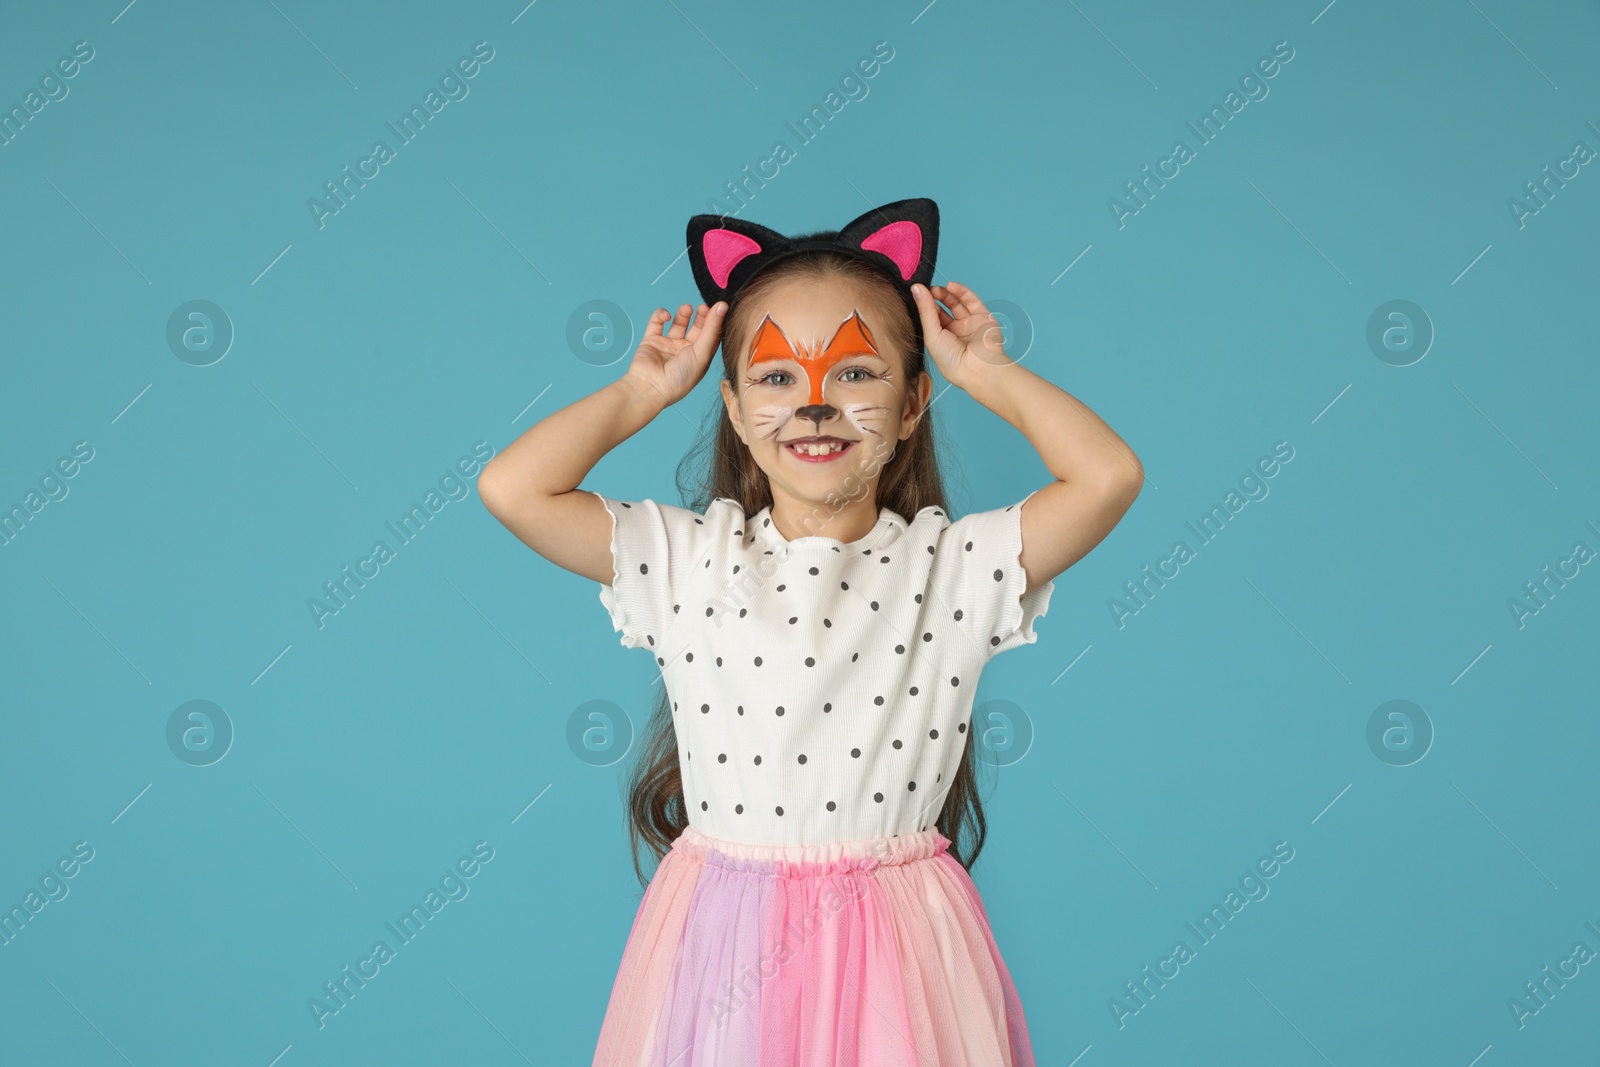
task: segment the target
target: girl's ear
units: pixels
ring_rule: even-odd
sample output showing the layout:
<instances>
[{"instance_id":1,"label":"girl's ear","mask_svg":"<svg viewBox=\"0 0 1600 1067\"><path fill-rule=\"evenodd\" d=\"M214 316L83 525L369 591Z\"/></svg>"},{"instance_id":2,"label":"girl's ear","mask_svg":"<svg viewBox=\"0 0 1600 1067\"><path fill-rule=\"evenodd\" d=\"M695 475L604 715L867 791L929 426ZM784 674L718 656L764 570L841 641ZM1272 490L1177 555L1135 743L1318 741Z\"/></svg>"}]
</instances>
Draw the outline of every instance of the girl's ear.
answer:
<instances>
[{"instance_id":1,"label":"girl's ear","mask_svg":"<svg viewBox=\"0 0 1600 1067\"><path fill-rule=\"evenodd\" d=\"M929 198L911 198L890 203L862 214L840 230L837 242L887 259L907 287L914 283L931 284L938 246L939 216L937 204Z\"/></svg>"},{"instance_id":2,"label":"girl's ear","mask_svg":"<svg viewBox=\"0 0 1600 1067\"><path fill-rule=\"evenodd\" d=\"M737 397L732 383L725 378L720 382L720 392L725 405L725 414L734 430L741 440L748 446L744 436L744 429L741 420Z\"/></svg>"}]
</instances>

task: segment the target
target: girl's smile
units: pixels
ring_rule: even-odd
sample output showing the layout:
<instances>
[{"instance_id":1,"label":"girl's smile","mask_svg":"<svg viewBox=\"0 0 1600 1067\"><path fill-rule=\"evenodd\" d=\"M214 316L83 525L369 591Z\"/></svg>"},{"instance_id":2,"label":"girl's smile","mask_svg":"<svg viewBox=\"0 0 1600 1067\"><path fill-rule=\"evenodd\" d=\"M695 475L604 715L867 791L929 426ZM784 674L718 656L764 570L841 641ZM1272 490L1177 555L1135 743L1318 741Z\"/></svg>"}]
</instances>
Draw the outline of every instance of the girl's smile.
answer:
<instances>
[{"instance_id":1,"label":"girl's smile","mask_svg":"<svg viewBox=\"0 0 1600 1067\"><path fill-rule=\"evenodd\" d=\"M804 462L813 463L826 463L838 458L850 450L856 442L829 436L798 438L783 443L784 451Z\"/></svg>"}]
</instances>

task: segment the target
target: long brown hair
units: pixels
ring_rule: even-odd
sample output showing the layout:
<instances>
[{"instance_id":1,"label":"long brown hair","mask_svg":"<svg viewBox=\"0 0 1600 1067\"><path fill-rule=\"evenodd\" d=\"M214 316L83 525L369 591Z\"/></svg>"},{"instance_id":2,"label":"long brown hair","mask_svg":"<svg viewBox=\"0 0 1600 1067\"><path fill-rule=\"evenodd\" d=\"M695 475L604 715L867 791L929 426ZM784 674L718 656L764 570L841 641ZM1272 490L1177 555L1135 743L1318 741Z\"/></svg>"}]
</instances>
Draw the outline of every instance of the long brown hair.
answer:
<instances>
[{"instance_id":1,"label":"long brown hair","mask_svg":"<svg viewBox=\"0 0 1600 1067\"><path fill-rule=\"evenodd\" d=\"M852 257L821 248L793 254L767 267L729 300L721 344L723 377L737 383L739 355L751 329L753 313L741 314L742 306L759 307L762 295L781 282L838 279L860 285L862 301L879 310L892 346L903 352L902 366L908 389L914 389L927 364L923 350L912 351L914 324L898 290L872 267ZM670 697L663 683L654 711L642 735L639 753L629 775L627 809L634 869L642 885L648 882L639 862L641 843L659 860L688 825ZM769 482L731 423L720 395L704 418L715 421L715 429L703 425L700 439L679 465L675 481L687 507L702 513L718 496L737 500L748 516L773 503ZM931 410L925 410L910 438L898 444L878 479L875 504L909 518L931 504L949 513L935 446L935 428ZM952 842L949 851L968 870L977 860L987 834L977 779L979 762L970 730L963 756L934 827ZM802 236L834 239L836 232L824 231Z\"/></svg>"}]
</instances>

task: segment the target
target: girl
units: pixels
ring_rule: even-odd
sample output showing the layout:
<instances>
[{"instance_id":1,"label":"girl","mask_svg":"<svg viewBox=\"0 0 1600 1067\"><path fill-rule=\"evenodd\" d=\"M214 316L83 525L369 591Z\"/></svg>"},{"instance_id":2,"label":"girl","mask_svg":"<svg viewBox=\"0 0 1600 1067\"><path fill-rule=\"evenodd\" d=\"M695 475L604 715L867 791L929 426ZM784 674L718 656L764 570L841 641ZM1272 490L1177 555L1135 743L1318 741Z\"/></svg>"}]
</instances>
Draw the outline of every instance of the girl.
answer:
<instances>
[{"instance_id":1,"label":"girl","mask_svg":"<svg viewBox=\"0 0 1600 1067\"><path fill-rule=\"evenodd\" d=\"M1090 551L1119 521L1142 486L1142 467L1127 445L1085 405L1007 357L996 321L973 291L957 282L930 287L939 228L935 203L912 198L869 211L843 228L791 238L735 217L695 216L688 228L690 262L705 304L655 311L626 375L536 424L486 466L478 485L487 508L518 537L554 563L594 580L623 647L647 649L666 682L629 787L635 870L641 840L660 861L637 911L599 1036L595 1067L1031 1067L1034 1061L1022 1007L969 874L986 834L969 725L977 675L995 654L1036 640L1033 623L1046 612L1055 576ZM1022 432L1056 479L1009 506L950 521L937 460L924 346L943 376ZM598 460L696 387L721 339L721 402L708 479L693 508L609 498L577 487Z\"/></svg>"}]
</instances>

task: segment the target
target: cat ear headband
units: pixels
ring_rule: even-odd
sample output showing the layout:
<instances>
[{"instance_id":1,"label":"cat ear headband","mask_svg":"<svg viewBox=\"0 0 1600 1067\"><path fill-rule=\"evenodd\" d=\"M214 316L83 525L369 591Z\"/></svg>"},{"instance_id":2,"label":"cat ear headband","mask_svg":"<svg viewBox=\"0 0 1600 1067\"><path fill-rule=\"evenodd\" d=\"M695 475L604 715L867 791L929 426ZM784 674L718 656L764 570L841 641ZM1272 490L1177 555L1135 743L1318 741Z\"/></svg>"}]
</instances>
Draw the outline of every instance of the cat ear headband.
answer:
<instances>
[{"instance_id":1,"label":"cat ear headband","mask_svg":"<svg viewBox=\"0 0 1600 1067\"><path fill-rule=\"evenodd\" d=\"M687 225L688 254L695 281L707 305L731 299L765 268L796 253L817 248L832 249L867 263L889 278L900 292L913 325L915 351L922 352L923 341L920 315L910 289L913 282L928 286L932 278L938 243L939 215L936 203L929 198L912 198L892 202L862 214L837 231L820 231L791 238L761 225L729 216L703 214L692 216Z\"/></svg>"}]
</instances>

